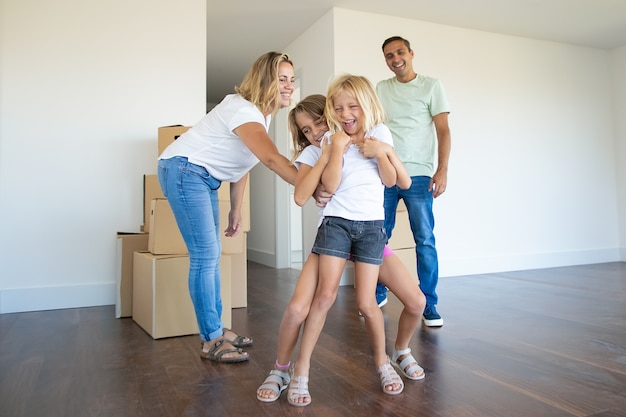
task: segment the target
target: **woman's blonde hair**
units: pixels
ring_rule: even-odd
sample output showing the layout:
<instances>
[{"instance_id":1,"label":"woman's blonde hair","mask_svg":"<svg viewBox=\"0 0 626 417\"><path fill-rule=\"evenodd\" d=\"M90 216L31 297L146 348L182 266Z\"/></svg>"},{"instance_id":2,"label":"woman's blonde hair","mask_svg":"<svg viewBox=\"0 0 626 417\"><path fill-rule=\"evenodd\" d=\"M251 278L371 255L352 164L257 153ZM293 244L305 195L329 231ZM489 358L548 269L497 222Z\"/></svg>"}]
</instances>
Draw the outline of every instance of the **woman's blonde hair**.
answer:
<instances>
[{"instance_id":1,"label":"woman's blonde hair","mask_svg":"<svg viewBox=\"0 0 626 417\"><path fill-rule=\"evenodd\" d=\"M311 117L315 121L316 121L324 117L324 109L326 101L325 96L317 94L307 96L303 99L290 110L288 117L288 123L292 138L294 153L292 157L292 163L303 150L304 149L311 144L298 126L296 122L296 115L303 113L305 113Z\"/></svg>"},{"instance_id":2,"label":"woman's blonde hair","mask_svg":"<svg viewBox=\"0 0 626 417\"><path fill-rule=\"evenodd\" d=\"M281 104L279 99L278 74L279 66L282 62L286 62L293 66L287 54L275 52L268 52L256 59L239 86L235 86L235 91L245 99L255 104L264 115L273 114L280 109Z\"/></svg>"},{"instance_id":3,"label":"woman's blonde hair","mask_svg":"<svg viewBox=\"0 0 626 417\"><path fill-rule=\"evenodd\" d=\"M341 129L341 123L334 109L333 99L340 93L344 92L354 98L362 108L365 118L364 129L366 132L370 130L378 124L383 123L384 119L384 110L370 81L366 77L348 74L346 74L338 77L330 83L327 93L327 98L324 113L331 132L335 132Z\"/></svg>"}]
</instances>

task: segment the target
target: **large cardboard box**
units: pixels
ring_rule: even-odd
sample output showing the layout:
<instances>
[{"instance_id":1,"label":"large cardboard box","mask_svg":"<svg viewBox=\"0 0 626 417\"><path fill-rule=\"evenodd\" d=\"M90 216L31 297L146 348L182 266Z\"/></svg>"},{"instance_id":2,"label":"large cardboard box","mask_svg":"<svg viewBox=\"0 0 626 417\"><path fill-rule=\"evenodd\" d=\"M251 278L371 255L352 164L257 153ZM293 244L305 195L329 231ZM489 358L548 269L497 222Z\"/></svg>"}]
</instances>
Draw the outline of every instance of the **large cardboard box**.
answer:
<instances>
[{"instance_id":1,"label":"large cardboard box","mask_svg":"<svg viewBox=\"0 0 626 417\"><path fill-rule=\"evenodd\" d=\"M171 126L162 127L158 128L158 155L162 155L161 154L165 148L190 128L190 126L175 125Z\"/></svg>"},{"instance_id":2,"label":"large cardboard box","mask_svg":"<svg viewBox=\"0 0 626 417\"><path fill-rule=\"evenodd\" d=\"M151 201L150 222L150 230L148 242L148 249L152 254L159 255L184 255L188 253L187 249L170 206L166 199L154 199Z\"/></svg>"},{"instance_id":3,"label":"large cardboard box","mask_svg":"<svg viewBox=\"0 0 626 417\"><path fill-rule=\"evenodd\" d=\"M416 254L414 246L413 248L409 248L394 250L394 253L400 258L411 274L415 280L419 283L419 278L417 274L416 263Z\"/></svg>"},{"instance_id":4,"label":"large cardboard box","mask_svg":"<svg viewBox=\"0 0 626 417\"><path fill-rule=\"evenodd\" d=\"M116 294L115 317L119 318L132 316L133 277L133 260L135 251L146 251L148 248L148 235L144 233L136 233L118 232L116 246Z\"/></svg>"},{"instance_id":5,"label":"large cardboard box","mask_svg":"<svg viewBox=\"0 0 626 417\"><path fill-rule=\"evenodd\" d=\"M166 255L155 255L148 252L135 252L133 267L133 293L132 316L134 321L155 339L199 333L194 310L190 297L188 287L188 280L189 260L188 256Z\"/></svg>"},{"instance_id":6,"label":"large cardboard box","mask_svg":"<svg viewBox=\"0 0 626 417\"><path fill-rule=\"evenodd\" d=\"M220 285L221 289L220 292L222 303L222 322L224 327L228 328L232 328L232 280L233 272L232 268L235 262L230 257L230 255L222 255L220 259Z\"/></svg>"},{"instance_id":7,"label":"large cardboard box","mask_svg":"<svg viewBox=\"0 0 626 417\"><path fill-rule=\"evenodd\" d=\"M150 229L150 219L151 201L154 199L166 199L162 191L158 180L158 176L155 174L153 175L144 175L143 184L143 205L144 211L142 231L148 233Z\"/></svg>"},{"instance_id":8,"label":"large cardboard box","mask_svg":"<svg viewBox=\"0 0 626 417\"><path fill-rule=\"evenodd\" d=\"M148 252L134 252L134 259L133 302L132 315L134 321L155 339L199 333L197 321L189 293L188 282L189 260L188 256L166 255L154 255ZM232 328L231 278L232 274L231 269L233 262L228 255L224 255L220 261L221 277L222 320L224 327Z\"/></svg>"},{"instance_id":9,"label":"large cardboard box","mask_svg":"<svg viewBox=\"0 0 626 417\"><path fill-rule=\"evenodd\" d=\"M396 212L396 221L391 238L388 243L388 245L392 250L410 248L415 246L413 235L411 230L407 211L403 211L399 212Z\"/></svg>"}]
</instances>

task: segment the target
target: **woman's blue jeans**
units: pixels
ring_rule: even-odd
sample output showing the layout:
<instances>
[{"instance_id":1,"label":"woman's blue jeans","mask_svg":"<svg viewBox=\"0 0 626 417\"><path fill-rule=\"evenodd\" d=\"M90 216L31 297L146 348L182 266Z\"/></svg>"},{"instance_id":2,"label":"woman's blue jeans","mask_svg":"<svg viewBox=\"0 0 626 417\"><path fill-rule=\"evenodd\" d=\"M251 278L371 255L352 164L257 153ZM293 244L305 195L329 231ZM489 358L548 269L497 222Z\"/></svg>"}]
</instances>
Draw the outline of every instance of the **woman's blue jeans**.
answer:
<instances>
[{"instance_id":1,"label":"woman's blue jeans","mask_svg":"<svg viewBox=\"0 0 626 417\"><path fill-rule=\"evenodd\" d=\"M410 225L416 246L417 270L420 288L425 295L428 305L436 305L438 300L436 289L438 281L438 257L435 243L434 228L435 224L433 212L433 195L428 190L431 178L426 176L413 176L411 186L407 191L395 186L385 189L384 199L385 215L385 229L389 238L395 225L397 205L401 197L404 201L408 212Z\"/></svg>"},{"instance_id":2,"label":"woman's blue jeans","mask_svg":"<svg viewBox=\"0 0 626 417\"><path fill-rule=\"evenodd\" d=\"M191 299L194 307L201 340L208 341L222 336L222 303L220 293L220 261L221 247L219 227L219 210L217 190L222 183L211 176L203 167L190 163L183 157L175 157L158 161L158 177L161 188L171 207L188 250L190 264L188 282Z\"/></svg>"}]
</instances>

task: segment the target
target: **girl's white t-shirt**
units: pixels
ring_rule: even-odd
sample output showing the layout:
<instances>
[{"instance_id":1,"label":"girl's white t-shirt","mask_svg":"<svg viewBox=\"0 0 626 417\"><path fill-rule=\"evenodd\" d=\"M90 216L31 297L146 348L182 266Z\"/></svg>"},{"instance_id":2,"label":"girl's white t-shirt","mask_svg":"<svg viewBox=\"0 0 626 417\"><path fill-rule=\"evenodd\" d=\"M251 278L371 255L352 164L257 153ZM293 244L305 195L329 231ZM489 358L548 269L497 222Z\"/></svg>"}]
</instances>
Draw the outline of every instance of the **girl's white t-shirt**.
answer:
<instances>
[{"instance_id":1,"label":"girl's white t-shirt","mask_svg":"<svg viewBox=\"0 0 626 417\"><path fill-rule=\"evenodd\" d=\"M167 147L158 158L161 159L168 159L175 156L187 157L189 162L204 167L210 175L221 181L236 182L252 169L259 161L259 160L232 130L246 123L253 122L260 123L267 131L271 122L271 115L264 116L256 106L239 95L231 94L226 97L197 123Z\"/></svg>"},{"instance_id":2,"label":"girl's white t-shirt","mask_svg":"<svg viewBox=\"0 0 626 417\"><path fill-rule=\"evenodd\" d=\"M378 170L376 158L365 158L359 151L358 145L350 145L343 157L342 179L338 188L330 201L319 213L323 216L334 216L356 221L384 220L384 188ZM320 147L310 145L305 148L297 158L295 162L297 169L301 163L313 167L321 155ZM393 146L391 133L385 124L379 124L365 134L365 137L371 137Z\"/></svg>"}]
</instances>

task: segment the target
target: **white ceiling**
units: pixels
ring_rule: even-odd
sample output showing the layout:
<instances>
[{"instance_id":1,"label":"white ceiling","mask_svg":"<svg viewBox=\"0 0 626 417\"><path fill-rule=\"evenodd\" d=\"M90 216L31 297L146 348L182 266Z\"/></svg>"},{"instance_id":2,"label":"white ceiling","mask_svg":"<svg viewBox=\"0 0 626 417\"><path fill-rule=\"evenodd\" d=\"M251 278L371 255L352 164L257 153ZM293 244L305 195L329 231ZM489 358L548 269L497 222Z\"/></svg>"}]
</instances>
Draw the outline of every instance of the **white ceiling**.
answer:
<instances>
[{"instance_id":1,"label":"white ceiling","mask_svg":"<svg viewBox=\"0 0 626 417\"><path fill-rule=\"evenodd\" d=\"M218 102L239 83L254 60L260 55L271 50L281 51L330 9L334 7L395 16L465 28L605 49L610 49L626 45L626 0L308 0L207 0L207 98L209 102Z\"/></svg>"}]
</instances>

